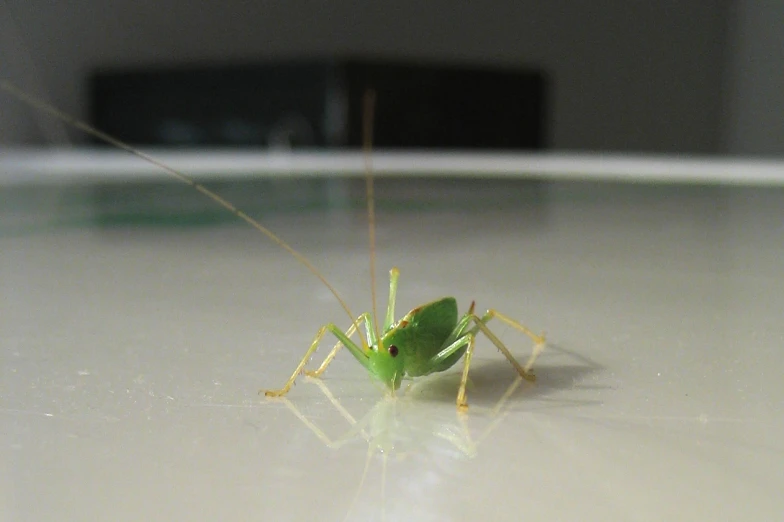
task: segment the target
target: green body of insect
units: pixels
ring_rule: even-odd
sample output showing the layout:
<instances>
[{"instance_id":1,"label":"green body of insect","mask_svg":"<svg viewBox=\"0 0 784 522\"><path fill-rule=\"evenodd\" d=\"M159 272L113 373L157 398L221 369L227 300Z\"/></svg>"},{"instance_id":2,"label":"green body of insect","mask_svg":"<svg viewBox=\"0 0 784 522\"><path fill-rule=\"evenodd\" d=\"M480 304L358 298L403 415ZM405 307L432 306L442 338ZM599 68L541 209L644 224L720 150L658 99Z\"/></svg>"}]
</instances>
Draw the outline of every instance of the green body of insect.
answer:
<instances>
[{"instance_id":1,"label":"green body of insect","mask_svg":"<svg viewBox=\"0 0 784 522\"><path fill-rule=\"evenodd\" d=\"M347 347L354 357L374 376L393 390L399 388L402 378L422 376L448 369L465 356L465 362L457 402L459 408L466 408L465 389L477 332L481 331L505 356L524 379L533 380L532 365L545 346L545 338L532 333L529 329L495 310L489 310L481 317L474 314L474 304L458 321L458 310L455 298L446 297L413 309L400 320L394 323L394 309L398 277L397 268L390 271L390 287L389 300L383 328L379 331L373 314L366 313L353 320L351 327L345 333L334 324L328 324L322 327L292 375L280 390L266 390L266 396L281 396L287 393L327 332L332 332L339 341L319 368L305 373L312 376L320 376L333 359L341 346ZM9 82L2 80L0 88L21 100L79 129L157 166L170 175L194 188L265 235L288 252L316 276L333 294L350 319L354 317L345 302L320 272L302 255L268 229L215 193L183 174L126 144L66 114L45 102L22 91ZM495 317L522 332L535 342L534 349L525 367L521 366L508 350L485 324ZM368 165L366 178L368 185L368 211L370 235L371 287L375 312L374 228L373 179ZM368 92L365 98L365 149L371 149L373 94ZM364 322L366 333L359 346L350 339L358 330Z\"/></svg>"},{"instance_id":2,"label":"green body of insect","mask_svg":"<svg viewBox=\"0 0 784 522\"><path fill-rule=\"evenodd\" d=\"M266 396L281 396L287 393L328 330L334 334L338 342L322 364L317 370L304 372L310 376L319 377L331 362L341 346L345 346L352 354L373 376L393 390L399 389L402 379L423 376L449 369L465 356L464 369L456 403L460 409L467 407L465 389L477 332L482 331L508 359L522 377L528 380L535 380L530 370L545 344L544 337L533 334L529 329L494 310L489 310L481 317L474 314L474 302L459 320L456 298L445 297L413 309L397 322L393 322L395 302L399 272L396 268L390 271L390 293L385 322L379 336L373 327L374 322L371 313L362 314L344 334L334 323L323 326L293 374L282 389L265 391ZM535 342L534 350L525 367L521 366L498 338L487 328L486 323L495 317L521 331ZM360 347L349 338L363 322L365 326L367 343Z\"/></svg>"}]
</instances>

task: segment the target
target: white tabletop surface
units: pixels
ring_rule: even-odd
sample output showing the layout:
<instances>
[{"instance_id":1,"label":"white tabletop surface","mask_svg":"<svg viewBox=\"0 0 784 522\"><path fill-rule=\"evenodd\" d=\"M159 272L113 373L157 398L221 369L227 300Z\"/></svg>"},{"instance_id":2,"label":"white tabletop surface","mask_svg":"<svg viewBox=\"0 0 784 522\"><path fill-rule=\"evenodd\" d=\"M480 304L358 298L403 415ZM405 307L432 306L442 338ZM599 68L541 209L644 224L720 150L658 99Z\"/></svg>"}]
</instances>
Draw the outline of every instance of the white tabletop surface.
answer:
<instances>
[{"instance_id":1,"label":"white tabletop surface","mask_svg":"<svg viewBox=\"0 0 784 522\"><path fill-rule=\"evenodd\" d=\"M784 520L784 190L758 188L611 186L558 184L541 186L536 196L510 208L381 211L379 218L379 302L386 300L386 271L395 264L401 268L398 313L443 295L455 295L463 311L474 298L479 309L495 308L548 335L551 344L536 366L538 383L520 383L502 355L483 337L478 341L466 416L458 416L454 403L461 366L403 387L395 399L386 398L348 353L340 353L320 385L303 378L284 401L260 398L258 389L282 386L321 325L331 320L348 327L348 320L318 281L264 237L242 224L176 228L172 226L72 226L20 231L8 229L0 236L0 434L0 520L434 521L610 521ZM265 222L310 258L343 293L355 314L370 308L365 222L361 213L329 211L272 216ZM530 352L530 343L512 329L490 323L521 360ZM328 350L324 346L310 364L316 365Z\"/></svg>"}]
</instances>

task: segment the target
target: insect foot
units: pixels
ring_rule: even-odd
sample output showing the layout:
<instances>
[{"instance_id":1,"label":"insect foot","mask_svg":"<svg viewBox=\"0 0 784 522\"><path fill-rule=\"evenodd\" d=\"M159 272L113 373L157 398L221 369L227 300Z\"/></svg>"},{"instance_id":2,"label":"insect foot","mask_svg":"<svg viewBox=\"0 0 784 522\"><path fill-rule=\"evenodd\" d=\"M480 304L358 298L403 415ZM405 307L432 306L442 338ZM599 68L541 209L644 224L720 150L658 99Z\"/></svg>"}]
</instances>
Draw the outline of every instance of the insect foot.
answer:
<instances>
[{"instance_id":1,"label":"insect foot","mask_svg":"<svg viewBox=\"0 0 784 522\"><path fill-rule=\"evenodd\" d=\"M523 378L531 382L535 382L536 377L532 371L532 368L536 360L546 347L546 340L544 332L539 336L535 336L534 339L535 345L532 354L529 359L524 368L524 374L522 374Z\"/></svg>"},{"instance_id":2,"label":"insect foot","mask_svg":"<svg viewBox=\"0 0 784 522\"><path fill-rule=\"evenodd\" d=\"M284 395L289 391L285 389L282 389L278 390L261 390L258 392L260 396L262 393L267 397L280 397Z\"/></svg>"}]
</instances>

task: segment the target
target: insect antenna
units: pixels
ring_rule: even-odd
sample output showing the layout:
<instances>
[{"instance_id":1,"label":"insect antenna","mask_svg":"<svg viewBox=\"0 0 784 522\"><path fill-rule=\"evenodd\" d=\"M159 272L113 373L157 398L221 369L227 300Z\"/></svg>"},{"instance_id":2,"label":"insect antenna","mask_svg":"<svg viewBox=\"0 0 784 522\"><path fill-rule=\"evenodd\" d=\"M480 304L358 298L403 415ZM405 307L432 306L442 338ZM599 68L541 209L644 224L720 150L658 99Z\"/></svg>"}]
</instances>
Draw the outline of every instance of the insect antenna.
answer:
<instances>
[{"instance_id":1,"label":"insect antenna","mask_svg":"<svg viewBox=\"0 0 784 522\"><path fill-rule=\"evenodd\" d=\"M7 80L0 80L0 88L20 100L39 110L47 113L75 128L128 152L133 155L156 166L173 177L190 186L247 223L284 249L311 272L326 286L336 299L358 331L360 331L355 317L344 300L318 269L304 256L275 234L256 220L214 192L182 173L130 145L95 128L84 122L61 111L45 101L24 92ZM358 335L364 348L369 349L362 335Z\"/></svg>"},{"instance_id":2,"label":"insect antenna","mask_svg":"<svg viewBox=\"0 0 784 522\"><path fill-rule=\"evenodd\" d=\"M376 94L373 89L369 89L364 92L363 103L363 143L365 163L366 195L368 216L369 238L369 248L372 312L372 326L378 340L378 350L382 349L380 333L378 328L376 288L375 251L375 214L374 181L372 166L372 147L374 114Z\"/></svg>"}]
</instances>

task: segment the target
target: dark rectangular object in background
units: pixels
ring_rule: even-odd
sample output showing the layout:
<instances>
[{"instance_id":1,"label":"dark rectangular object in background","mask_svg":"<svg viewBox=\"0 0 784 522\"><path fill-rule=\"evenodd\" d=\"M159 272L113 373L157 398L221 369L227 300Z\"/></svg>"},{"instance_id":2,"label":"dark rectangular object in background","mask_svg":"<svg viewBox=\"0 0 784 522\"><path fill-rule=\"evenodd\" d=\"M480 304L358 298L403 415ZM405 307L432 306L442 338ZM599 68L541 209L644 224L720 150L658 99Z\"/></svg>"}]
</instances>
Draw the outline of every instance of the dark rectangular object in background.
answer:
<instances>
[{"instance_id":1,"label":"dark rectangular object in background","mask_svg":"<svg viewBox=\"0 0 784 522\"><path fill-rule=\"evenodd\" d=\"M345 69L348 105L348 145L361 146L362 132L362 100L365 89L371 87L377 91L375 118L374 143L382 148L499 149L540 149L545 147L546 89L544 74L536 71L490 68L474 68L393 62L349 62Z\"/></svg>"},{"instance_id":2,"label":"dark rectangular object in background","mask_svg":"<svg viewBox=\"0 0 784 522\"><path fill-rule=\"evenodd\" d=\"M108 133L135 145L194 146L274 146L277 139L298 146L321 147L333 144L335 138L324 131L327 93L335 91L335 86L330 84L333 67L326 63L298 62L254 65L98 70L90 78L90 116L93 124Z\"/></svg>"},{"instance_id":3,"label":"dark rectangular object in background","mask_svg":"<svg viewBox=\"0 0 784 522\"><path fill-rule=\"evenodd\" d=\"M90 118L93 125L134 145L151 145L184 147L227 146L282 147L300 148L345 147L355 148L361 146L362 98L366 88L373 87L377 93L375 144L378 148L435 149L540 149L545 147L546 81L541 71L443 66L434 64L360 60L325 61L279 61L245 65L99 70L90 76Z\"/></svg>"}]
</instances>

